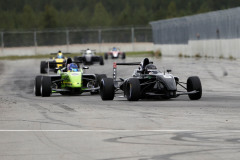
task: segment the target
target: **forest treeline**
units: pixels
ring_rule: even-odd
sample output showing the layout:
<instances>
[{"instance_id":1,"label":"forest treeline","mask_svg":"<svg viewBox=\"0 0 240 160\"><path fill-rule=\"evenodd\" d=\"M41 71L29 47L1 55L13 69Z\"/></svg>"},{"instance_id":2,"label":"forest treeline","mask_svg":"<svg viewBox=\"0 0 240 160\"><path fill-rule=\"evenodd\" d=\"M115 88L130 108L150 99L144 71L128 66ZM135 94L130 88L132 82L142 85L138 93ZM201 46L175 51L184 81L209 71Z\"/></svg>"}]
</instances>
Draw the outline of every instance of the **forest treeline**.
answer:
<instances>
[{"instance_id":1,"label":"forest treeline","mask_svg":"<svg viewBox=\"0 0 240 160\"><path fill-rule=\"evenodd\" d=\"M0 30L22 30L37 29L62 28L74 28L97 27L133 26L142 25L148 25L150 21L179 17L201 13L218 10L231 8L240 6L240 0L166 0L0 0Z\"/></svg>"}]
</instances>

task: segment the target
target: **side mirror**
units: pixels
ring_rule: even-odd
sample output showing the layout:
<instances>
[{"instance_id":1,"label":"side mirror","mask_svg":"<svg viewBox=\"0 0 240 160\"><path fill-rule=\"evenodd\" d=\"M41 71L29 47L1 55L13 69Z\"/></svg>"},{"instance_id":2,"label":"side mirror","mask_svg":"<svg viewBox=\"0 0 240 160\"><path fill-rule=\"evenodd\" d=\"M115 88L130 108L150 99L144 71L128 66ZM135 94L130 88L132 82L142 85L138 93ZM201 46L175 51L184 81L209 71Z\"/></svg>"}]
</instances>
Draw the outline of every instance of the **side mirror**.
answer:
<instances>
[{"instance_id":1,"label":"side mirror","mask_svg":"<svg viewBox=\"0 0 240 160\"><path fill-rule=\"evenodd\" d=\"M168 69L167 70L168 73L172 72L172 70Z\"/></svg>"},{"instance_id":2,"label":"side mirror","mask_svg":"<svg viewBox=\"0 0 240 160\"><path fill-rule=\"evenodd\" d=\"M89 69L89 67L84 66L83 69Z\"/></svg>"}]
</instances>

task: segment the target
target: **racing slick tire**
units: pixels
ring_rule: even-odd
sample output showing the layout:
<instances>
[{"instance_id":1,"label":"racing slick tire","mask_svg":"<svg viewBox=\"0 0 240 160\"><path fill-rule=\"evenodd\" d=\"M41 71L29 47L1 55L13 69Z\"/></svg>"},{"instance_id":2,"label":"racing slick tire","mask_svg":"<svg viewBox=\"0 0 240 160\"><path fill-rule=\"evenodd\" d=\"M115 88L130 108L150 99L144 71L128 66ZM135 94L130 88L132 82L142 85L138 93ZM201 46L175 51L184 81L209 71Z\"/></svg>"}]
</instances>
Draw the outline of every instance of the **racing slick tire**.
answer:
<instances>
[{"instance_id":1,"label":"racing slick tire","mask_svg":"<svg viewBox=\"0 0 240 160\"><path fill-rule=\"evenodd\" d=\"M105 53L104 56L105 59L108 59L108 53Z\"/></svg>"},{"instance_id":2,"label":"racing slick tire","mask_svg":"<svg viewBox=\"0 0 240 160\"><path fill-rule=\"evenodd\" d=\"M35 81L34 90L35 96L41 96L41 82L42 76L37 76L35 77Z\"/></svg>"},{"instance_id":3,"label":"racing slick tire","mask_svg":"<svg viewBox=\"0 0 240 160\"><path fill-rule=\"evenodd\" d=\"M198 92L193 94L188 94L190 100L199 100L202 96L202 87L201 82L199 78L200 77L194 76L193 77L189 77L187 80L187 91L190 92L195 90L196 91Z\"/></svg>"},{"instance_id":4,"label":"racing slick tire","mask_svg":"<svg viewBox=\"0 0 240 160\"><path fill-rule=\"evenodd\" d=\"M44 61L41 61L40 66L40 73L43 74L47 73L46 69L47 65L48 64Z\"/></svg>"},{"instance_id":5,"label":"racing slick tire","mask_svg":"<svg viewBox=\"0 0 240 160\"><path fill-rule=\"evenodd\" d=\"M42 97L49 97L50 96L52 92L51 85L51 77L43 76L42 78L41 93Z\"/></svg>"},{"instance_id":6,"label":"racing slick tire","mask_svg":"<svg viewBox=\"0 0 240 160\"><path fill-rule=\"evenodd\" d=\"M126 86L125 90L126 96L129 102L130 101L138 101L140 97L140 83L138 79L136 78L130 78L127 83Z\"/></svg>"},{"instance_id":7,"label":"racing slick tire","mask_svg":"<svg viewBox=\"0 0 240 160\"><path fill-rule=\"evenodd\" d=\"M101 80L100 89L100 95L103 101L104 100L113 100L114 98L115 93L114 82L112 78L104 78Z\"/></svg>"},{"instance_id":8,"label":"racing slick tire","mask_svg":"<svg viewBox=\"0 0 240 160\"><path fill-rule=\"evenodd\" d=\"M102 56L99 57L100 65L104 65L104 61Z\"/></svg>"},{"instance_id":9,"label":"racing slick tire","mask_svg":"<svg viewBox=\"0 0 240 160\"><path fill-rule=\"evenodd\" d=\"M125 59L126 57L126 55L124 51L122 54L122 59Z\"/></svg>"}]
</instances>

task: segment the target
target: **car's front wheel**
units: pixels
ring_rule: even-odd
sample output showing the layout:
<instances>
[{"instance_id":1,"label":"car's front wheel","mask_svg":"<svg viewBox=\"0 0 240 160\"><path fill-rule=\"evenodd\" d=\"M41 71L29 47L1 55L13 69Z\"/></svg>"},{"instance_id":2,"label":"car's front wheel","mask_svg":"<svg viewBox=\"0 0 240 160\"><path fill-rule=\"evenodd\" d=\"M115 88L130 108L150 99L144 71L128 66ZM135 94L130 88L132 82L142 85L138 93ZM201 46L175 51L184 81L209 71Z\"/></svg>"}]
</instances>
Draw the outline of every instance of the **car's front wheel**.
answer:
<instances>
[{"instance_id":1,"label":"car's front wheel","mask_svg":"<svg viewBox=\"0 0 240 160\"><path fill-rule=\"evenodd\" d=\"M100 95L103 101L104 100L112 100L114 99L115 91L114 82L112 78L104 78L101 80L100 87Z\"/></svg>"},{"instance_id":2,"label":"car's front wheel","mask_svg":"<svg viewBox=\"0 0 240 160\"><path fill-rule=\"evenodd\" d=\"M125 91L127 99L130 101L138 101L140 97L140 83L138 79L136 78L130 78L127 83L126 86L126 91Z\"/></svg>"},{"instance_id":3,"label":"car's front wheel","mask_svg":"<svg viewBox=\"0 0 240 160\"><path fill-rule=\"evenodd\" d=\"M125 59L126 57L126 55L124 51L122 54L122 59Z\"/></svg>"},{"instance_id":4,"label":"car's front wheel","mask_svg":"<svg viewBox=\"0 0 240 160\"><path fill-rule=\"evenodd\" d=\"M104 65L104 61L102 56L98 57L100 58L100 65Z\"/></svg>"},{"instance_id":5,"label":"car's front wheel","mask_svg":"<svg viewBox=\"0 0 240 160\"><path fill-rule=\"evenodd\" d=\"M35 81L34 90L35 96L41 96L41 82L42 76L36 76Z\"/></svg>"},{"instance_id":6,"label":"car's front wheel","mask_svg":"<svg viewBox=\"0 0 240 160\"><path fill-rule=\"evenodd\" d=\"M200 77L194 76L193 77L189 77L187 81L187 90L188 92L195 91L197 92L193 94L190 94L188 95L191 101L192 100L197 100L201 98L202 96L202 87L201 82L199 78Z\"/></svg>"},{"instance_id":7,"label":"car's front wheel","mask_svg":"<svg viewBox=\"0 0 240 160\"><path fill-rule=\"evenodd\" d=\"M108 59L108 53L105 53L104 56L105 59Z\"/></svg>"},{"instance_id":8,"label":"car's front wheel","mask_svg":"<svg viewBox=\"0 0 240 160\"><path fill-rule=\"evenodd\" d=\"M44 61L41 61L40 66L40 73L43 74L47 73L46 69L47 65L48 64Z\"/></svg>"},{"instance_id":9,"label":"car's front wheel","mask_svg":"<svg viewBox=\"0 0 240 160\"><path fill-rule=\"evenodd\" d=\"M52 92L51 83L51 77L43 76L42 78L41 93L42 97L49 97L50 96Z\"/></svg>"}]
</instances>

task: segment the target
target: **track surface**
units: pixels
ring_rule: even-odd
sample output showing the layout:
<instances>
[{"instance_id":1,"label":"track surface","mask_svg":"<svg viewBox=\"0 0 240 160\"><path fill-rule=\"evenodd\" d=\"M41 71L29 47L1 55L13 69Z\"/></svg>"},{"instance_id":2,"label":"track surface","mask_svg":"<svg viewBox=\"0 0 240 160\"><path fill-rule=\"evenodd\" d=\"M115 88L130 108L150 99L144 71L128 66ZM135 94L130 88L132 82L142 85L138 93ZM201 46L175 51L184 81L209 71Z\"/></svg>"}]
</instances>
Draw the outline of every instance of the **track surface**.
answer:
<instances>
[{"instance_id":1,"label":"track surface","mask_svg":"<svg viewBox=\"0 0 240 160\"><path fill-rule=\"evenodd\" d=\"M167 69L172 69L174 75L179 76L181 81L186 81L189 76L198 75L202 81L203 91L203 98L198 101L190 101L186 95L170 100L141 100L137 102L129 102L124 98L117 97L112 101L102 101L99 95L92 96L88 93L78 96L62 96L57 94L46 98L33 96L33 79L39 72L40 60L0 61L0 160L40 160L45 159L58 160L63 159L70 160L89 159L108 160L112 159L121 160L160 160L201 160L206 159L217 160L224 159L239 160L240 156L240 67L239 61L235 61L212 59L182 59L166 57L160 59L151 58L160 70ZM108 77L112 77L112 66L113 60L107 60L104 66L94 65L86 73L106 73ZM120 66L118 70L118 77L126 77L132 74L134 67ZM142 58L127 58L126 62L141 61Z\"/></svg>"}]
</instances>

